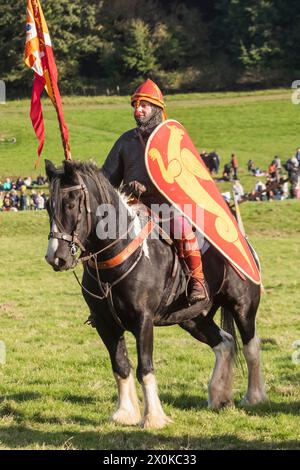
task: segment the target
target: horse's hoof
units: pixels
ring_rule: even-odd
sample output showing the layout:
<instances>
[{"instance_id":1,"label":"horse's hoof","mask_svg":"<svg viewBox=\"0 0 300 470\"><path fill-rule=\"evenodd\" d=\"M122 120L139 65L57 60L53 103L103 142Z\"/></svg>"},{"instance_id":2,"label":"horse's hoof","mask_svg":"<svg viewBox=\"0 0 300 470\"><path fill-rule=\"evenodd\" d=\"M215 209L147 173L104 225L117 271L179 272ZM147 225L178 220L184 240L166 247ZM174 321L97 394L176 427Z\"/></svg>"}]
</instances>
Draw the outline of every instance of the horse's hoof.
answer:
<instances>
[{"instance_id":1,"label":"horse's hoof","mask_svg":"<svg viewBox=\"0 0 300 470\"><path fill-rule=\"evenodd\" d=\"M234 408L234 403L232 399L226 399L228 400L223 400L213 401L208 403L208 408L212 410L218 410L226 408Z\"/></svg>"},{"instance_id":2,"label":"horse's hoof","mask_svg":"<svg viewBox=\"0 0 300 470\"><path fill-rule=\"evenodd\" d=\"M268 399L265 393L263 392L255 392L257 393L246 394L241 401L241 406L249 406L258 404L266 402Z\"/></svg>"},{"instance_id":3,"label":"horse's hoof","mask_svg":"<svg viewBox=\"0 0 300 470\"><path fill-rule=\"evenodd\" d=\"M122 409L119 409L112 415L111 420L115 423L117 424L130 426L131 425L138 425L141 421L141 415L139 411L138 412L133 409L131 411L124 409L120 408Z\"/></svg>"},{"instance_id":4,"label":"horse's hoof","mask_svg":"<svg viewBox=\"0 0 300 470\"><path fill-rule=\"evenodd\" d=\"M173 421L168 417L164 414L160 415L151 415L149 414L145 416L144 417L141 424L143 429L161 429L165 427L167 425L173 423Z\"/></svg>"}]
</instances>

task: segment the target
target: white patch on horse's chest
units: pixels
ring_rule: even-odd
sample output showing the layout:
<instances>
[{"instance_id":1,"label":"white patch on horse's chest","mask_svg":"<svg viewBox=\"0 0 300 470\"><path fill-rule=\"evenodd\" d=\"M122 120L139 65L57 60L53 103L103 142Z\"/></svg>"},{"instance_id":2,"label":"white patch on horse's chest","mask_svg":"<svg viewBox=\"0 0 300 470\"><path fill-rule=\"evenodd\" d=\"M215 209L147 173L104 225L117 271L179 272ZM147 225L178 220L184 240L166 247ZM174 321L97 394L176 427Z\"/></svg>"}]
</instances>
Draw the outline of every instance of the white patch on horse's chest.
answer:
<instances>
[{"instance_id":1,"label":"white patch on horse's chest","mask_svg":"<svg viewBox=\"0 0 300 470\"><path fill-rule=\"evenodd\" d=\"M119 195L127 210L130 214L133 219L133 226L134 236L138 236L142 229L142 226L141 221L138 215L134 205L133 206L129 206L127 196L122 193L119 192ZM143 252L146 258L150 259L149 253L149 249L147 241L147 237L143 242L142 247Z\"/></svg>"}]
</instances>

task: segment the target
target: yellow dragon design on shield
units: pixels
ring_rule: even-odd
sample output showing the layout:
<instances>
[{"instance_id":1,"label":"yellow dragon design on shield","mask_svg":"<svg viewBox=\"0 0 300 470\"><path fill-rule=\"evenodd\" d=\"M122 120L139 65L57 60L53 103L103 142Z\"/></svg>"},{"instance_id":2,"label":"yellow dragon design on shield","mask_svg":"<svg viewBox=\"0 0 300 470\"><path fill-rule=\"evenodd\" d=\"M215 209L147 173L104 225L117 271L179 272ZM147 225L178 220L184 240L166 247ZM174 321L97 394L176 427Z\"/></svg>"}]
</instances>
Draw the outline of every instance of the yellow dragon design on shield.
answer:
<instances>
[{"instance_id":1,"label":"yellow dragon design on shield","mask_svg":"<svg viewBox=\"0 0 300 470\"><path fill-rule=\"evenodd\" d=\"M238 231L230 217L226 212L210 195L202 186L199 182L197 178L208 181L213 181L206 169L201 164L196 155L186 148L181 148L181 142L185 133L183 129L173 125L167 125L170 132L167 151L168 164L166 168L161 154L158 149L154 148L150 149L149 154L150 158L158 163L162 175L166 182L171 184L175 181L181 188L198 206L203 208L207 211L216 216L215 223L215 228L219 236L229 243L233 243L247 261L253 270L252 265L246 252L239 238Z\"/></svg>"}]
</instances>

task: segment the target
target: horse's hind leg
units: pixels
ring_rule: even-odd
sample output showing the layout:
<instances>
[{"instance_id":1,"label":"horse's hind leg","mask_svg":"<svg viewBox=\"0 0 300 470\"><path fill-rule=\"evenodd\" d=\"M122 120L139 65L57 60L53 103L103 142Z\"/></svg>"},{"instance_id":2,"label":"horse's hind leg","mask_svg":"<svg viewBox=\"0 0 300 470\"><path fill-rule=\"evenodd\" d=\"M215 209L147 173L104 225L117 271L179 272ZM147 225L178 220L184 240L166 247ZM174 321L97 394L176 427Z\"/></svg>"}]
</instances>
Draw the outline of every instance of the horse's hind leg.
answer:
<instances>
[{"instance_id":1,"label":"horse's hind leg","mask_svg":"<svg viewBox=\"0 0 300 470\"><path fill-rule=\"evenodd\" d=\"M136 391L135 382L128 356L125 340L123 335L123 331L108 315L105 319L102 311L100 315L94 315L93 317L97 331L108 350L110 356L112 367L118 390L118 402L117 409L113 414L111 418L115 423L126 425L135 425L141 422L141 415Z\"/></svg>"},{"instance_id":2,"label":"horse's hind leg","mask_svg":"<svg viewBox=\"0 0 300 470\"><path fill-rule=\"evenodd\" d=\"M208 387L209 398L208 403L209 407L216 409L226 406L232 405L232 390L233 374L234 354L235 350L233 337L218 327L213 320L212 320L211 311L207 317L201 317L181 323L180 326L187 331L198 340L207 344L212 348L215 354L215 366Z\"/></svg>"},{"instance_id":3,"label":"horse's hind leg","mask_svg":"<svg viewBox=\"0 0 300 470\"><path fill-rule=\"evenodd\" d=\"M248 372L248 384L247 391L242 403L247 404L256 404L265 401L267 397L266 396L262 371L261 364L260 340L256 333L255 320L256 312L257 308L252 305L247 309L238 306L236 307L235 320L241 336L243 344L243 353L247 364Z\"/></svg>"},{"instance_id":4,"label":"horse's hind leg","mask_svg":"<svg viewBox=\"0 0 300 470\"><path fill-rule=\"evenodd\" d=\"M255 334L253 338L246 344L243 345L243 352L247 363L248 371L248 388L245 396L242 401L243 404L257 404L266 401L267 397L265 392L264 381L262 372L261 368L260 347L260 342L259 337Z\"/></svg>"},{"instance_id":5,"label":"horse's hind leg","mask_svg":"<svg viewBox=\"0 0 300 470\"><path fill-rule=\"evenodd\" d=\"M230 310L224 309L224 314L229 316L233 315L236 324L239 330L242 339L243 347L243 353L246 360L248 371L248 386L247 391L242 403L255 404L262 402L266 400L266 396L261 365L260 342L259 338L256 333L255 319L259 301L259 291L260 287L249 283L244 288L244 295L237 297L240 299Z\"/></svg>"}]
</instances>

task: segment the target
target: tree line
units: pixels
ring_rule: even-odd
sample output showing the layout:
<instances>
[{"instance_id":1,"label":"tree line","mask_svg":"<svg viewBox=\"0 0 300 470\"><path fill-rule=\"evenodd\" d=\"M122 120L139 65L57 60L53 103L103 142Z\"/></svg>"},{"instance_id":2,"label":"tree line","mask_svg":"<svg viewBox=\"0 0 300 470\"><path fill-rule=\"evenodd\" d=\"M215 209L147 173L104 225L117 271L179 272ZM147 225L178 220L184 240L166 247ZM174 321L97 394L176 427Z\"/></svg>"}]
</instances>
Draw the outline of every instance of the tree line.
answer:
<instances>
[{"instance_id":1,"label":"tree line","mask_svg":"<svg viewBox=\"0 0 300 470\"><path fill-rule=\"evenodd\" d=\"M299 78L300 36L300 0L177 0L40 0L50 32L59 73L59 83L63 93L78 94L129 93L144 77L150 77L159 83L165 92L226 90L278 86L290 86L292 80ZM26 13L26 0L15 0L11 2L0 0L0 80L6 80L8 96L23 96L28 94L31 87L32 72L23 65Z\"/></svg>"}]
</instances>

